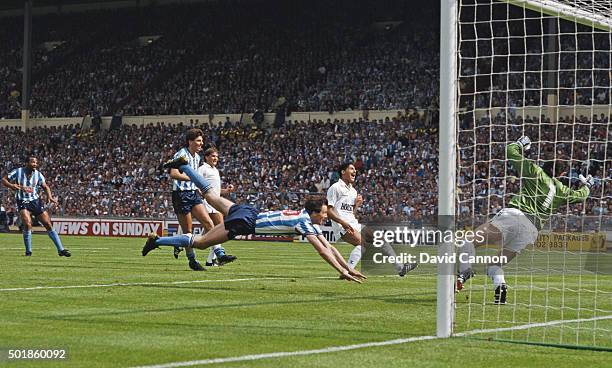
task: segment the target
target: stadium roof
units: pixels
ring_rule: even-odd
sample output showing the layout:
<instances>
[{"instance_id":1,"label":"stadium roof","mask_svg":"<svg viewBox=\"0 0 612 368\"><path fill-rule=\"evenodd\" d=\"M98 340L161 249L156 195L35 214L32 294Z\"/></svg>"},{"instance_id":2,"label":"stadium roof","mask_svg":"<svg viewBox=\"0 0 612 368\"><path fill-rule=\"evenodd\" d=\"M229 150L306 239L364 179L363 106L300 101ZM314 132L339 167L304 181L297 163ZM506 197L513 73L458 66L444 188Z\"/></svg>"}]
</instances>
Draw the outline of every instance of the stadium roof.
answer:
<instances>
[{"instance_id":1,"label":"stadium roof","mask_svg":"<svg viewBox=\"0 0 612 368\"><path fill-rule=\"evenodd\" d=\"M118 7L135 6L142 6L158 4L159 5L177 2L185 2L185 0L103 0L32 0L33 9L47 8L55 8L59 7L66 8L71 8L77 6L81 8L85 8L89 7L96 8L103 6L106 8ZM24 7L25 0L0 0L0 12L15 12L23 9ZM198 2L205 1L207 0L186 0L189 2Z\"/></svg>"},{"instance_id":2,"label":"stadium roof","mask_svg":"<svg viewBox=\"0 0 612 368\"><path fill-rule=\"evenodd\" d=\"M100 3L102 0L33 0L33 8L42 7L57 6L77 4ZM0 10L8 10L23 9L25 0L5 0L0 2Z\"/></svg>"}]
</instances>

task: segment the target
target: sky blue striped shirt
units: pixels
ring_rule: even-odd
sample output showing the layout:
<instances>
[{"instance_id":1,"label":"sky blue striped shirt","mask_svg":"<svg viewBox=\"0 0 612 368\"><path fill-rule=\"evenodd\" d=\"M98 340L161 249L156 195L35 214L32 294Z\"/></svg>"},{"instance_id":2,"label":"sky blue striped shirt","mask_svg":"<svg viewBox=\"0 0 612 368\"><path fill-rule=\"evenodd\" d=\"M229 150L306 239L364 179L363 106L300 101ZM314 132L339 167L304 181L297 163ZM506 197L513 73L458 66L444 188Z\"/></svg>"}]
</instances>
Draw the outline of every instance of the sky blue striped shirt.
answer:
<instances>
[{"instance_id":1,"label":"sky blue striped shirt","mask_svg":"<svg viewBox=\"0 0 612 368\"><path fill-rule=\"evenodd\" d=\"M260 212L257 217L256 224L256 234L295 234L297 233L303 235L318 235L322 234L319 228L315 227L312 222L309 215L306 211L307 210L297 211L283 210L285 211L276 211Z\"/></svg>"},{"instance_id":2,"label":"sky blue striped shirt","mask_svg":"<svg viewBox=\"0 0 612 368\"><path fill-rule=\"evenodd\" d=\"M197 152L193 157L187 148L183 148L176 153L173 158L177 158L181 156L186 157L189 162L189 166L196 170L197 170L200 165L200 156ZM173 179L173 191L189 191L197 189L196 185L190 181L184 181Z\"/></svg>"},{"instance_id":3,"label":"sky blue striped shirt","mask_svg":"<svg viewBox=\"0 0 612 368\"><path fill-rule=\"evenodd\" d=\"M38 170L34 170L29 177L26 172L26 168L22 167L14 170L9 173L7 177L11 183L20 185L23 188L16 192L15 198L22 201L29 202L39 199L39 188L46 182L44 177Z\"/></svg>"}]
</instances>

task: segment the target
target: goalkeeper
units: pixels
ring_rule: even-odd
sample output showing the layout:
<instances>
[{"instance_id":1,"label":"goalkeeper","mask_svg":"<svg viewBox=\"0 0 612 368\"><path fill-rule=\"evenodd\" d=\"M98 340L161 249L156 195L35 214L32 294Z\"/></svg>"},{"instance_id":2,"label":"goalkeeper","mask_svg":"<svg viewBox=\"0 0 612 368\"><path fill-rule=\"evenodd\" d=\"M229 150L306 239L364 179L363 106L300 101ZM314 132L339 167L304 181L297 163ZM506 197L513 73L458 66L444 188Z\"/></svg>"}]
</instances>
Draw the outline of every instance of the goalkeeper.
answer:
<instances>
[{"instance_id":1,"label":"goalkeeper","mask_svg":"<svg viewBox=\"0 0 612 368\"><path fill-rule=\"evenodd\" d=\"M574 191L556 178L562 176L560 164L555 165L555 161L548 161L540 168L535 162L524 157L522 153L530 149L531 141L527 136L522 136L517 142L509 144L506 148L507 158L509 162L518 173L522 184L519 193L512 198L507 207L503 209L487 223L480 226L476 231L483 236L478 238L485 240L480 242L466 242L460 250L460 268L456 283L456 291L461 290L466 281L474 275L471 264L468 260L475 255L475 248L488 243L502 244L499 256L505 256L506 262L510 262L520 251L530 245L534 244L543 225L558 208L567 204L582 202L587 198L594 181L591 175L585 177L580 173L579 178L582 185L580 189ZM506 304L507 287L501 263L487 265L486 270L494 285L494 304Z\"/></svg>"}]
</instances>

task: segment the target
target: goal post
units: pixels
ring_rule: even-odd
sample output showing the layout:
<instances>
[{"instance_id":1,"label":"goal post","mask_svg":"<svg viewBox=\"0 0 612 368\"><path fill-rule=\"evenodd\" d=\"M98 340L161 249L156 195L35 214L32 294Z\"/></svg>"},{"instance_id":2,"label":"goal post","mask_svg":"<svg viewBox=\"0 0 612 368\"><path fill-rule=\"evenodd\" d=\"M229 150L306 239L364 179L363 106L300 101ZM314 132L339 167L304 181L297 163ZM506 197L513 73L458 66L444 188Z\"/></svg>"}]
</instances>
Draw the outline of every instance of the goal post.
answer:
<instances>
[{"instance_id":1,"label":"goal post","mask_svg":"<svg viewBox=\"0 0 612 368\"><path fill-rule=\"evenodd\" d=\"M525 181L509 162L507 147L523 135L531 138L531 151L522 151L525 158L541 167L553 162L554 179L573 190L581 188L580 175L594 177L588 197L558 205L548 221L538 225L537 241L516 251L515 258L501 266L503 285L508 285L508 303L494 303L493 294L500 281L499 275L483 265L457 295L454 290L457 264L439 264L437 279L437 337L477 335L502 340L540 344L612 350L612 252L608 251L608 238L612 233L612 0L441 0L439 178L438 222L440 228L475 228L508 207L512 198L524 188ZM488 244L477 249L478 255L498 253L500 244ZM438 255L455 253L454 244L440 244ZM559 196L551 190L551 200Z\"/></svg>"},{"instance_id":2,"label":"goal post","mask_svg":"<svg viewBox=\"0 0 612 368\"><path fill-rule=\"evenodd\" d=\"M455 213L456 167L456 111L457 81L457 0L441 0L441 8L440 71L440 130L439 153L439 190L438 219L440 227L451 228ZM440 263L438 267L437 288L437 312L436 333L438 337L450 337L452 330L454 308L453 303L454 265L449 263ZM454 252L453 244L447 243L439 246L438 255L450 254Z\"/></svg>"}]
</instances>

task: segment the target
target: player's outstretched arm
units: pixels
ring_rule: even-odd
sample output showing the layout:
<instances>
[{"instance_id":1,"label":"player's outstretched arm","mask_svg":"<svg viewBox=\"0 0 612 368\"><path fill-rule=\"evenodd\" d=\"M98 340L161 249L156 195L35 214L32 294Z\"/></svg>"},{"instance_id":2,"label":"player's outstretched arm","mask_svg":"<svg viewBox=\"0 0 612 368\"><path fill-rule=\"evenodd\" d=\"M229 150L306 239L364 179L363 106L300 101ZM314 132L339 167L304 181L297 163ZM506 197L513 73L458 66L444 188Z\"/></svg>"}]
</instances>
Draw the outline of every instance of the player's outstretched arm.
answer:
<instances>
[{"instance_id":1,"label":"player's outstretched arm","mask_svg":"<svg viewBox=\"0 0 612 368\"><path fill-rule=\"evenodd\" d=\"M328 217L335 222L339 224L345 229L347 233L351 235L354 234L355 230L353 228L350 224L340 217L338 213L333 206L329 205L328 206Z\"/></svg>"},{"instance_id":2,"label":"player's outstretched arm","mask_svg":"<svg viewBox=\"0 0 612 368\"><path fill-rule=\"evenodd\" d=\"M340 264L338 262L333 252L320 241L317 235L307 235L306 238L313 246L317 251L322 258L340 273L341 277L347 280L356 282L361 283L360 279L350 274L350 272Z\"/></svg>"},{"instance_id":3,"label":"player's outstretched arm","mask_svg":"<svg viewBox=\"0 0 612 368\"><path fill-rule=\"evenodd\" d=\"M331 250L335 257L338 263L347 270L348 270L351 275L363 280L368 278L356 270L351 268L346 262L341 253L332 245L331 245L323 235L318 235L318 238L324 246Z\"/></svg>"},{"instance_id":4,"label":"player's outstretched arm","mask_svg":"<svg viewBox=\"0 0 612 368\"><path fill-rule=\"evenodd\" d=\"M557 188L557 196L561 197L565 201L572 203L577 203L582 202L587 199L590 193L590 187L594 184L594 180L590 174L586 178L580 173L579 178L582 185L578 190L574 190L564 185L560 182L556 180Z\"/></svg>"},{"instance_id":5,"label":"player's outstretched arm","mask_svg":"<svg viewBox=\"0 0 612 368\"><path fill-rule=\"evenodd\" d=\"M524 157L523 152L529 150L531 143L530 139L526 136L522 136L518 141L510 144L506 148L506 152L507 158L512 167L518 172L521 177L535 177L539 168L535 162Z\"/></svg>"}]
</instances>

